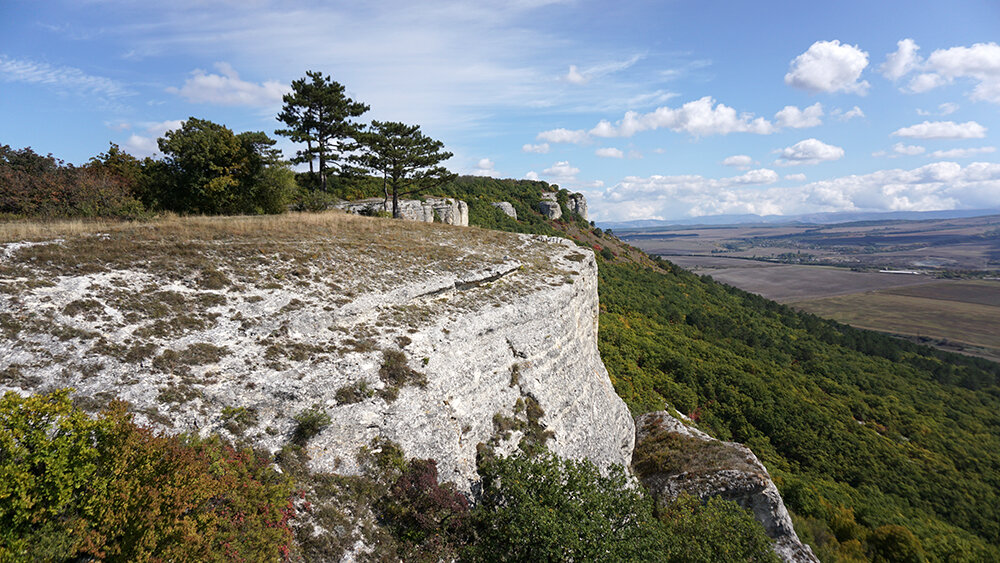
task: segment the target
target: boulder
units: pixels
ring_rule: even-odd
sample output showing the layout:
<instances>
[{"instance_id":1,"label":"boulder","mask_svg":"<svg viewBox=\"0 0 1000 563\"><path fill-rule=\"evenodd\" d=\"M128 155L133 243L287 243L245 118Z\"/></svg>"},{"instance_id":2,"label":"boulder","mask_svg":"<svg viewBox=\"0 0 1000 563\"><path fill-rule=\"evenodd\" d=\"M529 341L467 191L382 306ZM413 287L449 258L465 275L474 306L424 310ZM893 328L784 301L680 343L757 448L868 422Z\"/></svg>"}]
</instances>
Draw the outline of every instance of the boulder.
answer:
<instances>
[{"instance_id":1,"label":"boulder","mask_svg":"<svg viewBox=\"0 0 1000 563\"><path fill-rule=\"evenodd\" d=\"M764 466L749 448L737 443L720 441L665 412L661 411L642 415L636 421L636 447L633 456L633 466L639 477L649 489L657 503L666 504L685 493L704 499L716 496L735 502L744 508L749 509L774 543L774 550L784 561L798 563L819 563L809 546L802 543L793 528L790 516L777 489Z\"/></svg>"}]
</instances>

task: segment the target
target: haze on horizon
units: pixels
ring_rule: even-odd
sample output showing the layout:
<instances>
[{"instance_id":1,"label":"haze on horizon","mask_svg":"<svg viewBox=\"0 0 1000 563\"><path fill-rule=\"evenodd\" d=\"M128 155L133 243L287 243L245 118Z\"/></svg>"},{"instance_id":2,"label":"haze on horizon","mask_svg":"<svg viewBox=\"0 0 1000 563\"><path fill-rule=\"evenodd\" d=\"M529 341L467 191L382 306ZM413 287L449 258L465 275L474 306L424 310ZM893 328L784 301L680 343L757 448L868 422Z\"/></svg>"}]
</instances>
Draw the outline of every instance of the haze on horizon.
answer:
<instances>
[{"instance_id":1,"label":"haze on horizon","mask_svg":"<svg viewBox=\"0 0 1000 563\"><path fill-rule=\"evenodd\" d=\"M320 70L346 86L349 95L373 108L362 118L414 122L456 154L448 164L456 173L545 180L587 195L594 220L676 219L723 214L786 215L842 211L911 211L1000 208L1000 158L994 138L1000 129L1000 5L986 0L967 0L916 7L910 2L844 2L805 6L799 2L619 2L612 9L593 1L522 0L491 7L460 1L362 3L334 6L312 2L179 0L164 6L131 0L51 1L7 0L0 9L0 143L33 149L79 164L116 142L137 157L155 154L156 138L190 116L213 120L237 131L260 130L273 136L282 94L308 70ZM278 138L287 155L292 146Z\"/></svg>"}]
</instances>

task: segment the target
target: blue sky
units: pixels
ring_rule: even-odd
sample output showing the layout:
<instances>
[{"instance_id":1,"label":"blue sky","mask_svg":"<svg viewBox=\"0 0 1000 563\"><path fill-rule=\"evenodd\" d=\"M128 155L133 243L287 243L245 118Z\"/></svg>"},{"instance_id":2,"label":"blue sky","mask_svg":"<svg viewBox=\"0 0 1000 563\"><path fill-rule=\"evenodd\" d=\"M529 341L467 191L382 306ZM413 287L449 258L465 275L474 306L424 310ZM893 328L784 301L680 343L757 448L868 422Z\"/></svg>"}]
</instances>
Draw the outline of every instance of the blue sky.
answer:
<instances>
[{"instance_id":1,"label":"blue sky","mask_svg":"<svg viewBox=\"0 0 1000 563\"><path fill-rule=\"evenodd\" d=\"M594 220L671 219L726 213L789 214L840 210L871 211L1000 208L1000 3L989 1L746 2L718 1L605 2L532 0L505 2L343 2L242 0L149 2L136 0L0 1L0 143L34 149L79 164L114 142L138 156L154 154L156 138L189 116L218 121L237 131L274 131L282 93L308 70L321 70L346 86L349 95L372 106L363 118L416 123L455 154L448 166L457 173L543 179L586 194ZM282 138L279 145L291 156L292 146Z\"/></svg>"}]
</instances>

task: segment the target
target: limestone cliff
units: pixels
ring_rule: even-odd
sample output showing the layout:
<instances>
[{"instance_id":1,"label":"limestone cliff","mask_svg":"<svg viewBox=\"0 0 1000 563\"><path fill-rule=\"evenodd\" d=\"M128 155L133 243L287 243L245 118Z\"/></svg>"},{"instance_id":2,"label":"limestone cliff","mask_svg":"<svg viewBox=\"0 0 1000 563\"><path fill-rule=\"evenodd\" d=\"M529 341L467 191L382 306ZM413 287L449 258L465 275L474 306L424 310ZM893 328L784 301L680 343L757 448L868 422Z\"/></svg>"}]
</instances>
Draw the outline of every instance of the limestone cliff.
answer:
<instances>
[{"instance_id":1,"label":"limestone cliff","mask_svg":"<svg viewBox=\"0 0 1000 563\"><path fill-rule=\"evenodd\" d=\"M399 203L400 216L404 219L429 223L438 222L451 225L464 226L469 226L468 204L464 201L447 198L427 198L422 200L401 199ZM369 198L365 199L338 203L333 207L358 214L371 215L379 212L392 214L392 203L381 198Z\"/></svg>"},{"instance_id":2,"label":"limestone cliff","mask_svg":"<svg viewBox=\"0 0 1000 563\"><path fill-rule=\"evenodd\" d=\"M791 519L779 493L765 468L749 448L737 443L720 441L672 416L666 412L653 412L640 416L636 421L637 434L634 461L636 471L658 503L667 503L686 493L705 499L716 496L735 502L750 510L774 542L774 551L785 561L792 563L819 563L809 546L802 544L792 526Z\"/></svg>"},{"instance_id":3,"label":"limestone cliff","mask_svg":"<svg viewBox=\"0 0 1000 563\"><path fill-rule=\"evenodd\" d=\"M140 420L168 430L231 433L274 451L289 441L296 424L292 417L311 408L326 412L333 422L307 444L314 470L356 473L356 452L380 435L400 444L408 457L435 458L442 476L468 491L475 478L476 444L499 440L500 449L517 447L518 432L503 437L495 420L514 416L515 404L533 399L543 412L539 421L552 435L547 445L560 456L589 459L601 466L629 463L634 439L634 424L623 402L615 394L597 351L597 272L593 253L564 240L329 213L269 219L193 219L3 245L0 263L0 391L36 392L56 387L74 387L81 404L95 409L114 396L128 401ZM388 363L405 370L415 376L403 382L385 376Z\"/></svg>"}]
</instances>

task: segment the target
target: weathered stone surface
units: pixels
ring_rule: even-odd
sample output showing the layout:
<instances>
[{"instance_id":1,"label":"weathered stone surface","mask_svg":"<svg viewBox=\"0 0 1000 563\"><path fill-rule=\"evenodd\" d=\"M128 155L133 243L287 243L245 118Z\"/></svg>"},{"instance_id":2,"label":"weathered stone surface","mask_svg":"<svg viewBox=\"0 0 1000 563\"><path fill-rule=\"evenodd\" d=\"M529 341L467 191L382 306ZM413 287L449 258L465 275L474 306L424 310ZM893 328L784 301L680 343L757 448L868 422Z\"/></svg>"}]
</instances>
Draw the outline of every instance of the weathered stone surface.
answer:
<instances>
[{"instance_id":1,"label":"weathered stone surface","mask_svg":"<svg viewBox=\"0 0 1000 563\"><path fill-rule=\"evenodd\" d=\"M629 463L634 439L633 419L615 393L597 350L597 270L593 254L565 240L340 216L344 224L316 229L320 236L209 237L187 244L188 251L164 261L160 239L117 241L129 247L128 254L80 269L76 241L50 241L45 263L21 258L35 247L6 245L0 249L0 262L19 277L0 277L0 314L15 327L0 342L0 391L39 392L58 387L75 387L75 396L88 400L120 397L131 404L139 421L172 432L230 433L224 408L252 410L254 420L238 433L257 446L275 451L290 440L296 413L320 407L333 422L307 444L313 470L357 473L357 450L379 436L398 442L408 457L436 458L441 477L469 492L475 480L476 445L496 437L494 415L512 416L518 398L533 397L545 412L539 421L553 434L548 447L561 456L590 459L600 466ZM392 401L377 393L388 389L379 374L384 351L401 350L410 368L424 374L427 386L404 385ZM338 403L338 391L363 382L375 392L353 404ZM517 431L501 448L510 451L519 439Z\"/></svg>"},{"instance_id":2,"label":"weathered stone surface","mask_svg":"<svg viewBox=\"0 0 1000 563\"><path fill-rule=\"evenodd\" d=\"M572 212L577 213L584 220L588 220L588 212L586 198L582 195L584 194L577 193L569 195L567 208Z\"/></svg>"},{"instance_id":3,"label":"weathered stone surface","mask_svg":"<svg viewBox=\"0 0 1000 563\"><path fill-rule=\"evenodd\" d=\"M468 226L468 206L466 202L449 198L427 198L426 201L403 199L398 201L401 218L414 221L426 222L430 223L436 221L447 224L461 226ZM334 205L334 208L343 209L352 213L366 215L373 215L377 213L392 213L392 204L390 200L387 204L382 198L369 198L360 200L342 202Z\"/></svg>"},{"instance_id":4,"label":"weathered stone surface","mask_svg":"<svg viewBox=\"0 0 1000 563\"><path fill-rule=\"evenodd\" d=\"M515 209L511 203L505 201L503 202L495 202L491 204L493 206L501 210L505 214L517 221L517 214Z\"/></svg>"},{"instance_id":5,"label":"weathered stone surface","mask_svg":"<svg viewBox=\"0 0 1000 563\"><path fill-rule=\"evenodd\" d=\"M542 200L538 206L539 212L548 219L555 220L562 218L562 213L560 205L554 201Z\"/></svg>"},{"instance_id":6,"label":"weathered stone surface","mask_svg":"<svg viewBox=\"0 0 1000 563\"><path fill-rule=\"evenodd\" d=\"M715 496L736 502L751 511L774 542L774 550L783 560L798 563L819 563L809 546L801 543L792 526L791 520L778 491L765 468L749 448L735 442L722 442L662 411L642 415L636 421L636 456L633 462L638 462L643 443L670 435L681 437L694 444L684 454L690 467L680 467L651 469L647 467L639 471L640 476L658 503L668 503L684 492L704 499Z\"/></svg>"}]
</instances>

